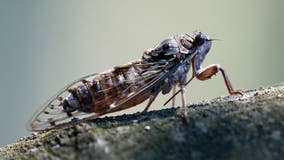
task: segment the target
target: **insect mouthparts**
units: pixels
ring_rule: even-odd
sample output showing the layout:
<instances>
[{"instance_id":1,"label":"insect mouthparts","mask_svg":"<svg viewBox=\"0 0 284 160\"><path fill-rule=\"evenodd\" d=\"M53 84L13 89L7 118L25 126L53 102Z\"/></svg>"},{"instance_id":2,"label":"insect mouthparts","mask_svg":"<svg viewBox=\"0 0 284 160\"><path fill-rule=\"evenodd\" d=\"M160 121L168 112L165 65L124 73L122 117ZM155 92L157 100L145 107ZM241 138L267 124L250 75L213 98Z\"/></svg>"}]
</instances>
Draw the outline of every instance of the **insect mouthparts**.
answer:
<instances>
[{"instance_id":1,"label":"insect mouthparts","mask_svg":"<svg viewBox=\"0 0 284 160\"><path fill-rule=\"evenodd\" d=\"M221 39L217 39L213 38L214 39L210 38L212 39L208 39L208 41L223 41Z\"/></svg>"}]
</instances>

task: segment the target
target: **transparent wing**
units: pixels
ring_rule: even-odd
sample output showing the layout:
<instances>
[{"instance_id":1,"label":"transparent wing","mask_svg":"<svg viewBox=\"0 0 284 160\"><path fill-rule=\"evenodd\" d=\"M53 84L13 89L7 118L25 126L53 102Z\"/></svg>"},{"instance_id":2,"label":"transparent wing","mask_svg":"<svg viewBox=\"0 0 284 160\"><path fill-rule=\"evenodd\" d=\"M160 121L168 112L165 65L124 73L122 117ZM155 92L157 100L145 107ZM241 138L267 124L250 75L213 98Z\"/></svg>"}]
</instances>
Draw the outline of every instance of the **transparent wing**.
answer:
<instances>
[{"instance_id":1,"label":"transparent wing","mask_svg":"<svg viewBox=\"0 0 284 160\"><path fill-rule=\"evenodd\" d=\"M78 111L72 112L72 116L68 116L64 110L61 104L63 99L64 99L70 94L68 91L69 89L79 85L82 84L82 80L90 80L96 77L98 75L96 74L90 74L74 81L62 89L43 105L43 106L30 120L27 125L27 129L33 131L38 131L51 129L55 127L56 126L61 126L71 122L75 122L84 120L85 119L90 117L94 117L98 115L97 113L90 113L82 112Z\"/></svg>"},{"instance_id":2,"label":"transparent wing","mask_svg":"<svg viewBox=\"0 0 284 160\"><path fill-rule=\"evenodd\" d=\"M158 86L168 77L179 67L179 64L177 63L168 63L161 62L165 64L159 64L161 65L157 66L156 65L149 68L145 73L150 75L148 76L151 77L148 82L137 90L137 92L133 92L130 94L129 94L127 98L121 100L116 102L107 112L109 113L118 111L129 108L130 106L127 104L131 103L140 97L150 92L153 88ZM158 90L157 90L158 92L160 91Z\"/></svg>"},{"instance_id":3,"label":"transparent wing","mask_svg":"<svg viewBox=\"0 0 284 160\"><path fill-rule=\"evenodd\" d=\"M116 100L113 104L110 105L110 109L103 112L98 113L92 112L82 112L77 110L71 113L73 115L68 115L64 110L61 104L63 99L64 99L70 94L68 90L73 88L84 83L81 81L87 80L91 81L100 74L91 74L76 80L65 87L61 90L53 97L48 101L43 106L32 118L29 122L27 126L28 130L34 131L49 130L55 128L59 128L71 124L79 123L87 120L92 119L104 114L113 112L128 108L127 104L132 102L132 101L150 91L149 90L158 85L168 76L176 65L170 64L167 62L156 62L154 63L150 63L142 64L140 63L134 64L135 67L139 67L143 70L142 76L138 76L130 82L124 82L131 85L124 90L127 90L132 87L138 82L142 80L146 83L135 90L131 92L125 97L121 99ZM130 65L127 67L133 67L133 65ZM110 98L109 101L113 101Z\"/></svg>"}]
</instances>

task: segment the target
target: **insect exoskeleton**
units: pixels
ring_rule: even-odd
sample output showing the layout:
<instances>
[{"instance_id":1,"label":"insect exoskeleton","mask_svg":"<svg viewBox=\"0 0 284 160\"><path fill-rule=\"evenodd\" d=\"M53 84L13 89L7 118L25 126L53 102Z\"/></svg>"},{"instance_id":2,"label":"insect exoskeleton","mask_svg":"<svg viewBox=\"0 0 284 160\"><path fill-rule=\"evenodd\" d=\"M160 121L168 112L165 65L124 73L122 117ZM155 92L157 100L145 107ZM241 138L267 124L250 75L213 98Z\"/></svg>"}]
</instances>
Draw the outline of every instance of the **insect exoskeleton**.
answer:
<instances>
[{"instance_id":1,"label":"insect exoskeleton","mask_svg":"<svg viewBox=\"0 0 284 160\"><path fill-rule=\"evenodd\" d=\"M124 65L117 66L110 70L97 74L88 75L78 79L68 85L61 90L53 97L48 101L43 106L33 117L28 124L28 129L34 131L48 130L82 122L106 114L130 108L148 99L148 103L143 111L146 112L159 93L167 94L172 90L174 95L169 99L174 101L172 105L175 105L175 96L181 92L182 110L182 116L186 119L186 109L185 86L194 78L201 80L206 80L219 71L222 73L225 83L230 94L242 94L241 90L234 90L223 68L217 64L211 65L203 69L201 65L205 57L211 48L212 40L206 35L200 32L192 32L194 33L174 36L165 39L155 47L149 49L144 52L142 58ZM187 81L187 75L192 65L192 77ZM176 86L180 86L180 90L176 91Z\"/></svg>"}]
</instances>

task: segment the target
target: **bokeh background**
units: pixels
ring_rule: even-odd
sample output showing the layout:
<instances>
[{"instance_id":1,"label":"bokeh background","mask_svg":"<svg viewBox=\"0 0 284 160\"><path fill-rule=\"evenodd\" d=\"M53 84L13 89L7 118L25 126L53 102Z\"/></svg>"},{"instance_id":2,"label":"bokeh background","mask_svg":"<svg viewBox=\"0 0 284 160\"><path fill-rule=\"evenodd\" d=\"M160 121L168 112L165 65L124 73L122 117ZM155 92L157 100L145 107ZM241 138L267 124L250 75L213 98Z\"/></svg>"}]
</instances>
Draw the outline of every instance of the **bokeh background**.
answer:
<instances>
[{"instance_id":1,"label":"bokeh background","mask_svg":"<svg viewBox=\"0 0 284 160\"><path fill-rule=\"evenodd\" d=\"M104 71L116 65L123 64L141 57L143 51L148 48L153 47L165 38L174 35L199 30L214 38L222 39L222 41L215 41L209 54L204 62L204 66L214 63L219 63L225 68L235 88L252 89L277 83L283 82L284 78L283 70L284 46L284 1L280 0L267 1L263 0L242 0L230 1L226 0L212 1L197 1L187 0L181 1L158 0L154 1L112 0L85 0L81 1L69 0L51 0L47 1L27 0L0 1L0 109L0 146L16 142L19 138L32 134L25 129L26 122L41 105L67 83L87 74ZM221 75L218 75L207 81L200 81L194 80L188 87L187 98L189 103L195 103L199 101L228 94ZM169 96L160 96L150 109L160 109ZM145 106L141 105L132 109L132 111L141 111Z\"/></svg>"}]
</instances>

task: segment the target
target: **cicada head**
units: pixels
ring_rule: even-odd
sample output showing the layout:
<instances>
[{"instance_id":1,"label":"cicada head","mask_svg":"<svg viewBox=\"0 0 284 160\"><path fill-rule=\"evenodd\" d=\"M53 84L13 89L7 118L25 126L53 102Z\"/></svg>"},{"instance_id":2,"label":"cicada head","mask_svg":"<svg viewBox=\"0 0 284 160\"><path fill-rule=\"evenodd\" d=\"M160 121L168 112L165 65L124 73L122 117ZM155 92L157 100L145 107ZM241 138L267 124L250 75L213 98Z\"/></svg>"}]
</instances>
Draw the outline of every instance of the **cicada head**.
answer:
<instances>
[{"instance_id":1,"label":"cicada head","mask_svg":"<svg viewBox=\"0 0 284 160\"><path fill-rule=\"evenodd\" d=\"M184 47L189 51L188 53L191 57L195 55L200 54L204 56L207 54L211 47L212 41L207 35L202 33L202 32L197 31L190 34L185 34L185 35L181 42Z\"/></svg>"}]
</instances>

